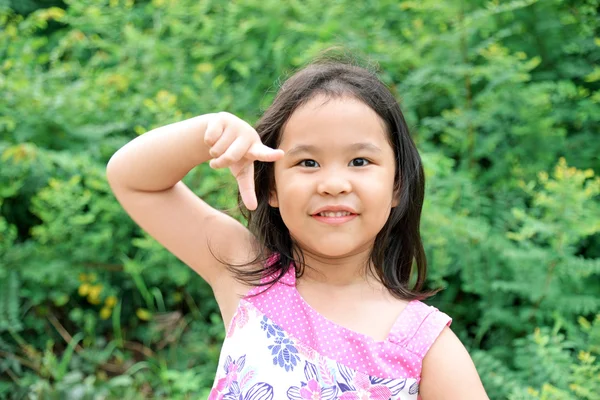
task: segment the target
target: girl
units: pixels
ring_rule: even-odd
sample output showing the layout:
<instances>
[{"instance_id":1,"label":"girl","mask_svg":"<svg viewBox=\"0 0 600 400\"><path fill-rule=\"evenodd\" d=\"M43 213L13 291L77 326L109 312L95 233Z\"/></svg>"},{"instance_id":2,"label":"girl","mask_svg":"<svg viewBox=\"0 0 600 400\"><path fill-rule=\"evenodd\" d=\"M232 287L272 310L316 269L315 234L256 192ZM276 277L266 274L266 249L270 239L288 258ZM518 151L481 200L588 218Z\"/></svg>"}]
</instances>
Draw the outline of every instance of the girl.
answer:
<instances>
[{"instance_id":1,"label":"girl","mask_svg":"<svg viewBox=\"0 0 600 400\"><path fill-rule=\"evenodd\" d=\"M449 327L450 317L420 301L432 293L420 292L427 269L419 228L425 181L420 159L397 102L382 82L367 70L344 63L315 62L290 78L281 88L274 101L255 128L227 112L204 115L153 130L129 142L111 158L106 173L115 195L134 221L210 283L228 329L210 399L488 399L468 353ZM180 181L193 167L210 160L211 168L229 168L236 178L249 228L200 200ZM416 265L416 285L410 286L413 261Z\"/></svg>"}]
</instances>

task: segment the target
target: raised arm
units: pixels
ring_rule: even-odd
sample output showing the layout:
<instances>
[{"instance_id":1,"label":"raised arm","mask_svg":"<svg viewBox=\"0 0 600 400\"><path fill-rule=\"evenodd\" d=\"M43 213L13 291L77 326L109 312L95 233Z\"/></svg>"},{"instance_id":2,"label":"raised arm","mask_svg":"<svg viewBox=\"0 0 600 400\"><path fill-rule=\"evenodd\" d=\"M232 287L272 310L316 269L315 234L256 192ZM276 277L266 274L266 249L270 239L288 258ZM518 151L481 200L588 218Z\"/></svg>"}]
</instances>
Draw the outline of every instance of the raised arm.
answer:
<instances>
[{"instance_id":1,"label":"raised arm","mask_svg":"<svg viewBox=\"0 0 600 400\"><path fill-rule=\"evenodd\" d=\"M204 278L212 286L220 306L234 298L221 292L231 290L232 280L224 266L216 260L211 251L226 262L237 262L246 261L252 256L253 238L247 229L236 220L213 208L193 193L181 180L194 167L216 157L210 164L214 167L229 167L234 170L247 205L254 199L253 172L253 160L260 159L259 150L270 162L280 157L282 153L263 147L254 129L242 120L228 113L204 115L161 127L137 137L115 153L107 165L107 178L115 196L134 221L165 247ZM266 157L267 149L274 153Z\"/></svg>"}]
</instances>

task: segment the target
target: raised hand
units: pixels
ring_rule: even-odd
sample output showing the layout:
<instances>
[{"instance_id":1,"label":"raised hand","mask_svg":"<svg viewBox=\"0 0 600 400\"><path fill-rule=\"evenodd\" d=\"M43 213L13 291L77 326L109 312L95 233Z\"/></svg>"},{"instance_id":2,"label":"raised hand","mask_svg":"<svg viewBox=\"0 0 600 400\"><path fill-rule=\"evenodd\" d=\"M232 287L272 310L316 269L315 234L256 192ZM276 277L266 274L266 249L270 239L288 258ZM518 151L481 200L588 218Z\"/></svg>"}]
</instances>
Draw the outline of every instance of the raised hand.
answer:
<instances>
[{"instance_id":1,"label":"raised hand","mask_svg":"<svg viewBox=\"0 0 600 400\"><path fill-rule=\"evenodd\" d=\"M282 158L284 154L283 150L269 148L262 143L258 134L250 124L232 114L225 112L214 114L209 121L204 136L204 141L210 148L209 153L213 158L209 164L212 169L228 168L237 180L242 200L249 210L256 210L257 202L254 183L254 161L273 162Z\"/></svg>"}]
</instances>

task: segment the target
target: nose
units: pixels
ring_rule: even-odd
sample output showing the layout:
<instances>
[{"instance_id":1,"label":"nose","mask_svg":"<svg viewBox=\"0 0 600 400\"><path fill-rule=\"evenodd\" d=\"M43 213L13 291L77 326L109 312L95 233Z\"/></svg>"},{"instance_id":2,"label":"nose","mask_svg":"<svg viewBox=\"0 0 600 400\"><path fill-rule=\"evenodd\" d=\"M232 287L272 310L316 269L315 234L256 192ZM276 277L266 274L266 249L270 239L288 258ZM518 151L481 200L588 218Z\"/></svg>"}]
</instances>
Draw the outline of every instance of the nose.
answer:
<instances>
[{"instance_id":1,"label":"nose","mask_svg":"<svg viewBox=\"0 0 600 400\"><path fill-rule=\"evenodd\" d=\"M352 189L351 181L344 176L345 175L338 170L329 172L323 174L317 186L317 190L319 194L324 195L328 195L337 196L337 195L350 193Z\"/></svg>"}]
</instances>

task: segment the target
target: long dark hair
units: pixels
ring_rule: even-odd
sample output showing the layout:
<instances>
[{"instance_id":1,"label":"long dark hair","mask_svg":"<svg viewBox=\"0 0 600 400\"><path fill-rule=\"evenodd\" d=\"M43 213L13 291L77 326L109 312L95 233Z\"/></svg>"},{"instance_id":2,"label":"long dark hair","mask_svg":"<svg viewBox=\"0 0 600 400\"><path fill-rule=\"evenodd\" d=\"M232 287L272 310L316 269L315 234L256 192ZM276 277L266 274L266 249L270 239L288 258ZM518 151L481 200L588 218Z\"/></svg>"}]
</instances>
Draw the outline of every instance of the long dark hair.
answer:
<instances>
[{"instance_id":1,"label":"long dark hair","mask_svg":"<svg viewBox=\"0 0 600 400\"><path fill-rule=\"evenodd\" d=\"M398 206L393 208L386 223L377 236L369 259L374 273L382 283L395 297L406 300L423 299L436 292L421 292L426 276L426 258L420 235L420 219L424 196L425 177L420 156L412 139L399 104L387 87L378 78L375 73L349 62L326 59L322 59L313 62L293 75L282 85L273 102L257 123L255 128L264 144L272 148L278 148L284 127L294 111L317 95L324 95L330 98L353 97L373 109L385 123L389 142L394 151L396 162L394 195L398 197ZM273 163L256 161L255 166L255 187L258 204L257 210L250 211L244 206L238 193L238 204L241 212L248 222L248 228L255 237L258 248L256 258L248 263L227 266L239 281L252 285L270 285L277 282L295 265L297 278L302 275L305 265L302 251L295 246L277 208L271 207L268 201L275 184ZM416 263L416 281L411 285L414 263ZM266 282L257 283L265 276L273 277ZM239 268L239 266L258 266L255 268ZM274 253L278 256L267 262Z\"/></svg>"}]
</instances>

